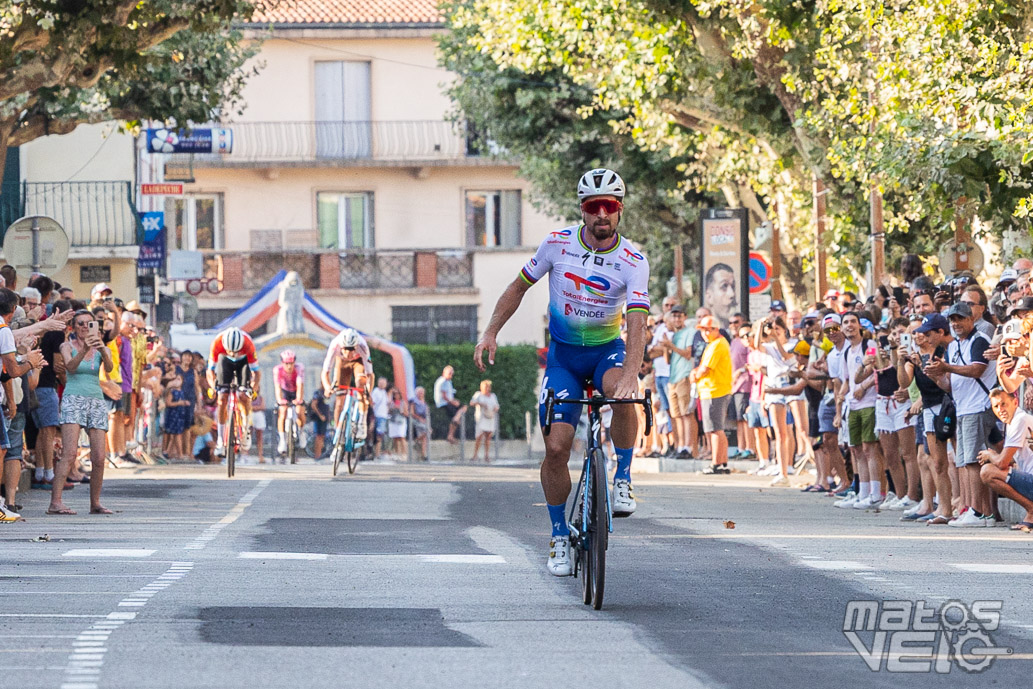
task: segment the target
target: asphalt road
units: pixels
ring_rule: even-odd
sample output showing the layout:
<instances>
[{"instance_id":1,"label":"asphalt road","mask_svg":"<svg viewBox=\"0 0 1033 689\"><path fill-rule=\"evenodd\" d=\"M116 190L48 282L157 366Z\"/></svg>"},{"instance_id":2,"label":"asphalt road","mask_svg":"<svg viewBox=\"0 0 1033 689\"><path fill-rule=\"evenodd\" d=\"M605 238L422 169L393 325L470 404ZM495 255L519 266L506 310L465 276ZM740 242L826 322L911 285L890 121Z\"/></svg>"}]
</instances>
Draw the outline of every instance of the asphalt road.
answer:
<instances>
[{"instance_id":1,"label":"asphalt road","mask_svg":"<svg viewBox=\"0 0 1033 689\"><path fill-rule=\"evenodd\" d=\"M5 687L376 687L538 687L567 685L598 687L867 687L1026 686L1033 666L1033 599L1028 595L1033 537L998 529L964 530L900 524L897 514L835 510L825 499L740 476L708 478L675 474L636 477L639 513L616 523L609 551L605 608L596 612L580 603L578 582L546 574L547 521L535 470L525 468L363 465L355 476L331 479L327 466L284 466L244 467L229 481L214 467L160 467L111 472L104 497L115 516L85 516L86 492L76 489L66 499L81 515L64 518L43 516L44 494L25 495L25 521L0 529L0 683ZM1001 600L1001 627L989 633L997 646L1014 649L977 675L945 660L949 674L870 671L842 631L848 601L924 601L935 609L947 601Z\"/></svg>"}]
</instances>

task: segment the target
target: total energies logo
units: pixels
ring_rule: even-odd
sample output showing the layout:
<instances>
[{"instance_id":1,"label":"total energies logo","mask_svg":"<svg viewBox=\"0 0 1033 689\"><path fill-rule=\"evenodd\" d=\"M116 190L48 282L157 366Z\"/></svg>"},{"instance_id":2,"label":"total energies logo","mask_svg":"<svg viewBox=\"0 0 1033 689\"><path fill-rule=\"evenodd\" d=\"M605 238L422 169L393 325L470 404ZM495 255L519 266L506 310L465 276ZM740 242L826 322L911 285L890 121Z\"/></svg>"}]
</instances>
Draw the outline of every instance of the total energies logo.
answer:
<instances>
[{"instance_id":1,"label":"total energies logo","mask_svg":"<svg viewBox=\"0 0 1033 689\"><path fill-rule=\"evenodd\" d=\"M582 287L588 293L597 296L606 296L606 292L611 289L611 283L603 277L595 275L587 277L583 277L567 271L564 276L575 284L576 290L581 291Z\"/></svg>"},{"instance_id":2,"label":"total energies logo","mask_svg":"<svg viewBox=\"0 0 1033 689\"><path fill-rule=\"evenodd\" d=\"M565 229L551 232L550 236L554 238L569 237L571 236L571 229Z\"/></svg>"},{"instance_id":3,"label":"total energies logo","mask_svg":"<svg viewBox=\"0 0 1033 689\"><path fill-rule=\"evenodd\" d=\"M626 258L630 259L635 262L639 261L644 260L644 256L642 254L632 251L628 248L624 248L623 251Z\"/></svg>"}]
</instances>

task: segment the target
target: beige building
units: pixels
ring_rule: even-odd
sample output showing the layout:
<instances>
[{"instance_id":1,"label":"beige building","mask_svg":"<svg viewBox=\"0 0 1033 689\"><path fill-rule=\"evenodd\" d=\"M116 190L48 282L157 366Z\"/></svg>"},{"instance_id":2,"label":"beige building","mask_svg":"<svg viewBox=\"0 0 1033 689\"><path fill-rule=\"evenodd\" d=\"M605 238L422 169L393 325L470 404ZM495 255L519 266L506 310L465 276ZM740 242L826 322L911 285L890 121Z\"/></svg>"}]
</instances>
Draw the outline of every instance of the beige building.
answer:
<instances>
[{"instance_id":1,"label":"beige building","mask_svg":"<svg viewBox=\"0 0 1033 689\"><path fill-rule=\"evenodd\" d=\"M81 126L69 134L43 137L8 151L0 200L0 224L4 230L13 220L25 215L44 215L52 217L61 224L70 240L69 260L64 268L48 274L64 286L71 286L79 298L89 298L90 287L97 282L109 282L118 295L128 300L137 298L136 271L138 221L135 208L134 138L122 132L115 123ZM19 275L19 288L26 284Z\"/></svg>"},{"instance_id":2,"label":"beige building","mask_svg":"<svg viewBox=\"0 0 1033 689\"><path fill-rule=\"evenodd\" d=\"M184 196L164 198L170 248L204 251L207 276L220 281L222 293L197 295L197 326L209 328L241 305L282 268L298 271L312 295L338 318L362 330L407 343L472 341L486 324L496 299L547 233L561 224L532 208L528 184L517 177L517 166L481 155L468 144L463 127L448 121L452 106L443 89L453 75L437 66L434 34L444 29L433 1L393 0L386 2L291 3L255 20L246 35L263 43L256 60L263 68L248 82L244 116L217 125L233 129L233 151L227 155L164 155L164 181L187 179ZM544 343L547 289L533 289L499 340L505 343Z\"/></svg>"}]
</instances>

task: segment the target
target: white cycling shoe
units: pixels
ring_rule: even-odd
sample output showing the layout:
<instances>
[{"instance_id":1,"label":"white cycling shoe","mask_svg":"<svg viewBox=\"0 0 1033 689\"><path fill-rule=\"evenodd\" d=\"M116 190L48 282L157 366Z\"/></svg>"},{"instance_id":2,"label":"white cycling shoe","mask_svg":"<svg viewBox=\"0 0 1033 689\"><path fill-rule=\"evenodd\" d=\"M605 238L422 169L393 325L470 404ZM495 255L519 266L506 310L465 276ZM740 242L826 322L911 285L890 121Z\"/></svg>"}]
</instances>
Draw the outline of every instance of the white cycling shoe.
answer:
<instances>
[{"instance_id":1,"label":"white cycling shoe","mask_svg":"<svg viewBox=\"0 0 1033 689\"><path fill-rule=\"evenodd\" d=\"M365 440L367 437L367 429L365 424L358 424L356 428L355 437L356 440Z\"/></svg>"},{"instance_id":2,"label":"white cycling shoe","mask_svg":"<svg viewBox=\"0 0 1033 689\"><path fill-rule=\"evenodd\" d=\"M277 454L285 454L287 451L287 445L286 438L282 437L278 440L277 449Z\"/></svg>"},{"instance_id":3,"label":"white cycling shoe","mask_svg":"<svg viewBox=\"0 0 1033 689\"><path fill-rule=\"evenodd\" d=\"M550 553L547 565L548 570L552 575L558 577L572 575L572 569L570 555L570 540L569 536L554 536L550 542Z\"/></svg>"},{"instance_id":4,"label":"white cycling shoe","mask_svg":"<svg viewBox=\"0 0 1033 689\"><path fill-rule=\"evenodd\" d=\"M634 513L637 507L637 504L631 491L631 486L630 481L623 479L619 479L614 482L612 500L612 509L614 517L627 517Z\"/></svg>"},{"instance_id":5,"label":"white cycling shoe","mask_svg":"<svg viewBox=\"0 0 1033 689\"><path fill-rule=\"evenodd\" d=\"M221 457L225 457L226 452L225 451L225 447L222 441L221 436L217 443L214 451L216 456Z\"/></svg>"},{"instance_id":6,"label":"white cycling shoe","mask_svg":"<svg viewBox=\"0 0 1033 689\"><path fill-rule=\"evenodd\" d=\"M241 441L241 451L245 452L250 451L252 444L251 430L246 430Z\"/></svg>"}]
</instances>

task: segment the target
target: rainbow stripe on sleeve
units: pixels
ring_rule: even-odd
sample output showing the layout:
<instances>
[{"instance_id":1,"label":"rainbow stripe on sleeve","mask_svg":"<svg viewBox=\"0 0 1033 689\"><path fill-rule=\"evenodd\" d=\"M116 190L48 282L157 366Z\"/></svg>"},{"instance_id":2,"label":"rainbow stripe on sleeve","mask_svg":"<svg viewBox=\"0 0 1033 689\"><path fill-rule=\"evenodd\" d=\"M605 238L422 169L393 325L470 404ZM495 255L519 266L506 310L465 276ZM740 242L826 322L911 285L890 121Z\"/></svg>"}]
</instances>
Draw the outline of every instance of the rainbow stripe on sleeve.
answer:
<instances>
[{"instance_id":1,"label":"rainbow stripe on sleeve","mask_svg":"<svg viewBox=\"0 0 1033 689\"><path fill-rule=\"evenodd\" d=\"M520 276L530 285L534 285L537 281L537 279L530 275L527 270L526 266L520 270Z\"/></svg>"}]
</instances>

